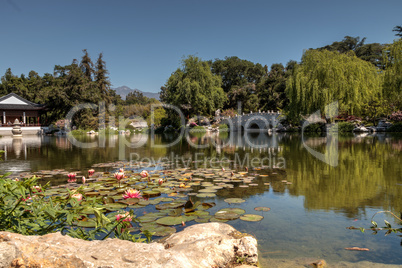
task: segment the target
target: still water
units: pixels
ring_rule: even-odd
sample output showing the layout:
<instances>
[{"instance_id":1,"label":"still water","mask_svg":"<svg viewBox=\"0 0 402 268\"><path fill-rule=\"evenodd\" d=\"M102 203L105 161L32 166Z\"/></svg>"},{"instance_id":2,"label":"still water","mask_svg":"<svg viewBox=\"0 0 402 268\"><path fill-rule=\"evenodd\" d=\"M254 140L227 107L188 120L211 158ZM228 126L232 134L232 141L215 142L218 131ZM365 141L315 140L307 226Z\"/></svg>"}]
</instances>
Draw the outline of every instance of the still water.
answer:
<instances>
[{"instance_id":1,"label":"still water","mask_svg":"<svg viewBox=\"0 0 402 268\"><path fill-rule=\"evenodd\" d=\"M148 169L160 168L159 162L169 163L171 168L222 168L245 172L245 167L249 167L249 175L257 177L253 182L258 186L217 191L217 196L202 200L217 203L215 207L210 209L211 215L222 208L230 206L222 200L229 197L237 197L245 199L245 203L229 205L245 209L248 214L262 214L253 208L262 206L272 208L267 212L263 212L264 219L259 222L248 222L237 220L227 222L240 231L255 235L258 239L261 263L267 263L273 259L322 258L332 265L342 261L354 262L365 261L402 265L402 248L401 233L392 233L386 236L384 231L380 231L375 235L369 230L364 233L346 228L352 226L369 228L372 216L378 211L389 210L400 218L402 210L402 168L401 164L402 136L385 134L340 136L337 140L337 166L332 166L319 160L306 150L306 146L320 153L326 153L328 140L324 137L304 137L304 142L300 135L256 133L240 134L203 134L182 138L172 135L152 135L142 134L127 136L110 136L106 137L88 136L78 138L73 144L67 137L52 137L26 136L21 139L6 137L0 137L0 150L6 151L0 166L1 172L11 172L16 176L22 172L35 172L43 170L64 169L68 171L80 171L84 173L95 164L125 160L135 164L140 162L153 164ZM394 226L400 228L394 218L385 214L377 214L374 219L382 227L384 218ZM66 178L57 176L43 179L55 185L65 183ZM346 247L367 248L371 251L347 251ZM269 182L270 186L263 185Z\"/></svg>"}]
</instances>

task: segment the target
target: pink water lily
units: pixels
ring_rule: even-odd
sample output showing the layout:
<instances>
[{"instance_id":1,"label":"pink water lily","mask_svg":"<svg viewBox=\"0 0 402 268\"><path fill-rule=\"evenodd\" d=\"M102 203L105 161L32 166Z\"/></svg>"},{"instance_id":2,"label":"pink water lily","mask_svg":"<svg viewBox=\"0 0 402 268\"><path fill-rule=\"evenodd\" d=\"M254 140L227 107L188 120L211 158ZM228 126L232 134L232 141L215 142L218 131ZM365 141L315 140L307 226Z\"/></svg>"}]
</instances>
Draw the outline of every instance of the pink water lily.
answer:
<instances>
[{"instance_id":1,"label":"pink water lily","mask_svg":"<svg viewBox=\"0 0 402 268\"><path fill-rule=\"evenodd\" d=\"M145 170L143 170L140 174L140 175L142 178L149 177L149 173Z\"/></svg>"},{"instance_id":2,"label":"pink water lily","mask_svg":"<svg viewBox=\"0 0 402 268\"><path fill-rule=\"evenodd\" d=\"M88 176L90 177L94 174L95 170L93 169L89 169L88 172Z\"/></svg>"},{"instance_id":3,"label":"pink water lily","mask_svg":"<svg viewBox=\"0 0 402 268\"><path fill-rule=\"evenodd\" d=\"M125 169L121 168L120 167L119 172L124 172L124 170Z\"/></svg>"},{"instance_id":4,"label":"pink water lily","mask_svg":"<svg viewBox=\"0 0 402 268\"><path fill-rule=\"evenodd\" d=\"M32 199L30 195L29 194L25 197L27 198L21 198L22 202L23 201L31 200Z\"/></svg>"},{"instance_id":5,"label":"pink water lily","mask_svg":"<svg viewBox=\"0 0 402 268\"><path fill-rule=\"evenodd\" d=\"M82 179L82 183L85 184L86 180L86 179L83 175Z\"/></svg>"},{"instance_id":6,"label":"pink water lily","mask_svg":"<svg viewBox=\"0 0 402 268\"><path fill-rule=\"evenodd\" d=\"M81 201L83 197L82 194L78 193L74 194L70 197L77 199L79 201Z\"/></svg>"},{"instance_id":7,"label":"pink water lily","mask_svg":"<svg viewBox=\"0 0 402 268\"><path fill-rule=\"evenodd\" d=\"M117 181L118 179L119 185L120 188L120 183L121 179L125 178L124 177L124 173L122 172L116 172L118 173L114 173L114 176Z\"/></svg>"},{"instance_id":8,"label":"pink water lily","mask_svg":"<svg viewBox=\"0 0 402 268\"><path fill-rule=\"evenodd\" d=\"M118 173L114 173L114 175L115 179L119 181L124 178L124 173L122 172L116 172Z\"/></svg>"},{"instance_id":9,"label":"pink water lily","mask_svg":"<svg viewBox=\"0 0 402 268\"><path fill-rule=\"evenodd\" d=\"M135 198L141 198L141 192L135 189L129 189L127 190L126 190L124 195L123 196L124 199Z\"/></svg>"},{"instance_id":10,"label":"pink water lily","mask_svg":"<svg viewBox=\"0 0 402 268\"><path fill-rule=\"evenodd\" d=\"M69 173L68 176L69 179L68 180L69 183L76 182L76 173Z\"/></svg>"},{"instance_id":11,"label":"pink water lily","mask_svg":"<svg viewBox=\"0 0 402 268\"><path fill-rule=\"evenodd\" d=\"M36 193L41 192L42 192L42 190L41 186L32 186L32 191Z\"/></svg>"},{"instance_id":12,"label":"pink water lily","mask_svg":"<svg viewBox=\"0 0 402 268\"><path fill-rule=\"evenodd\" d=\"M159 183L160 187L163 183L163 179L160 178L158 181L158 185Z\"/></svg>"},{"instance_id":13,"label":"pink water lily","mask_svg":"<svg viewBox=\"0 0 402 268\"><path fill-rule=\"evenodd\" d=\"M117 214L116 216L116 220L119 221L121 219L123 219L123 222L128 222L132 221L132 219L129 213L129 212L124 213L126 214Z\"/></svg>"}]
</instances>

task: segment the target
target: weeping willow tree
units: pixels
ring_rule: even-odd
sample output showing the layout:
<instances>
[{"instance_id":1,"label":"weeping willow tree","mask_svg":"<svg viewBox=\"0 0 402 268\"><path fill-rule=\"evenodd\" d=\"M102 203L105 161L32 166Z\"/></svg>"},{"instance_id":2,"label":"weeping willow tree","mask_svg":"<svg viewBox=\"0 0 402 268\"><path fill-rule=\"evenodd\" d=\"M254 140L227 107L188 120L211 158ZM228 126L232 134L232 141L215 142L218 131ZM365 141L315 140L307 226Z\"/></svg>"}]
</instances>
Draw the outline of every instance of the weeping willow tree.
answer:
<instances>
[{"instance_id":1,"label":"weeping willow tree","mask_svg":"<svg viewBox=\"0 0 402 268\"><path fill-rule=\"evenodd\" d=\"M384 79L384 97L388 100L393 104L395 110L402 109L402 39L394 40L394 43L386 47L386 48L383 52L384 61L386 69Z\"/></svg>"},{"instance_id":2,"label":"weeping willow tree","mask_svg":"<svg viewBox=\"0 0 402 268\"><path fill-rule=\"evenodd\" d=\"M325 106L335 101L339 102L339 110L351 114L360 115L367 104L374 99L381 98L381 84L382 78L377 68L371 64L356 57L353 52L342 54L332 51L326 51L308 50L303 55L301 64L296 66L292 74L287 81L286 90L289 101L289 109L290 115L296 117L302 114L310 114L319 110L323 112Z\"/></svg>"}]
</instances>

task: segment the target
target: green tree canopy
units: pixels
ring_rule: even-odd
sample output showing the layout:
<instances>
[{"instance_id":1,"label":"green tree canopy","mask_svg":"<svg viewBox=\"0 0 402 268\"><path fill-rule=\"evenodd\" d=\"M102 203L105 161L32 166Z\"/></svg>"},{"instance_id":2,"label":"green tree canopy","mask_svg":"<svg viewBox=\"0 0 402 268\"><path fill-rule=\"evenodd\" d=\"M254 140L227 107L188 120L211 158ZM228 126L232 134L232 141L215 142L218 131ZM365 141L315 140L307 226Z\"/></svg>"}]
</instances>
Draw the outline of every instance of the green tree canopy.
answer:
<instances>
[{"instance_id":1,"label":"green tree canopy","mask_svg":"<svg viewBox=\"0 0 402 268\"><path fill-rule=\"evenodd\" d=\"M351 51L355 53L357 57L369 62L376 66L381 68L383 67L382 58L382 50L384 49L384 45L376 43L365 44L366 38L354 37L349 36L345 36L343 40L334 42L330 45L325 46L317 49L319 50L323 50L336 51L342 53L347 53Z\"/></svg>"},{"instance_id":2,"label":"green tree canopy","mask_svg":"<svg viewBox=\"0 0 402 268\"><path fill-rule=\"evenodd\" d=\"M125 100L126 105L130 105L137 104L145 105L153 103L160 103L154 98L149 98L143 95L143 93L137 90L133 90L133 91L128 93L126 97L126 102Z\"/></svg>"},{"instance_id":3,"label":"green tree canopy","mask_svg":"<svg viewBox=\"0 0 402 268\"><path fill-rule=\"evenodd\" d=\"M265 111L269 110L273 110L282 109L287 105L288 99L285 93L286 85L286 80L296 63L292 61L288 63L286 68L281 64L272 64L267 76L263 78L261 82L258 86L258 92L260 103L260 108Z\"/></svg>"},{"instance_id":4,"label":"green tree canopy","mask_svg":"<svg viewBox=\"0 0 402 268\"><path fill-rule=\"evenodd\" d=\"M169 78L165 86L161 88L161 101L178 107L182 110L184 114L189 116L200 115L208 116L213 115L216 110L222 108L227 99L227 98L221 86L221 79L218 75L214 75L211 71L210 65L206 62L194 56L189 56L182 61L182 68L177 69Z\"/></svg>"},{"instance_id":5,"label":"green tree canopy","mask_svg":"<svg viewBox=\"0 0 402 268\"><path fill-rule=\"evenodd\" d=\"M265 75L267 70L259 63L255 64L251 61L239 59L239 58L234 56L232 57L227 57L223 60L217 58L212 64L212 71L213 73L222 77L222 87L225 92L229 92L232 86L243 86L250 83L258 84L261 78Z\"/></svg>"},{"instance_id":6,"label":"green tree canopy","mask_svg":"<svg viewBox=\"0 0 402 268\"><path fill-rule=\"evenodd\" d=\"M81 103L92 103L97 104L101 101L105 101L109 105L112 101L115 105L121 103L120 96L116 95L115 91L110 88L110 83L107 74L106 66L101 53L93 70L93 65L87 51L83 50L84 54L80 63L76 59L69 65L63 66L57 65L54 67L53 74L45 73L42 77L34 71L30 71L27 77L25 75L17 76L13 74L9 68L1 79L0 90L0 95L4 95L13 92L30 101L47 105L47 112L46 116L41 122L49 124L65 117L68 111L74 106ZM79 112L75 118L74 124L79 127L88 128L95 128L98 121L94 116L92 110L85 110Z\"/></svg>"},{"instance_id":7,"label":"green tree canopy","mask_svg":"<svg viewBox=\"0 0 402 268\"><path fill-rule=\"evenodd\" d=\"M258 63L256 64L250 61L241 59L234 56L232 57L226 57L222 60L218 59L211 63L212 71L215 75L219 75L222 79L222 88L227 93L228 101L225 108L233 108L237 107L238 102L242 102L242 108L244 112L248 112L252 110L257 110L259 99L256 90L256 86L267 73L267 67Z\"/></svg>"},{"instance_id":8,"label":"green tree canopy","mask_svg":"<svg viewBox=\"0 0 402 268\"><path fill-rule=\"evenodd\" d=\"M384 61L386 70L384 80L384 96L389 102L393 104L395 109L402 109L402 39L394 41L391 45L387 46L384 52Z\"/></svg>"},{"instance_id":9,"label":"green tree canopy","mask_svg":"<svg viewBox=\"0 0 402 268\"><path fill-rule=\"evenodd\" d=\"M395 26L393 30L395 32L397 33L394 35L401 37L402 37L402 26Z\"/></svg>"},{"instance_id":10,"label":"green tree canopy","mask_svg":"<svg viewBox=\"0 0 402 268\"><path fill-rule=\"evenodd\" d=\"M316 50L308 50L303 55L301 64L297 66L287 82L286 92L290 100L289 107L291 114L295 116L302 114L309 114L314 112L319 109L323 112L325 105L329 104L334 101L339 101L339 107L341 111L353 114L360 114L364 105L381 94L381 76L376 67L369 63L358 58L352 53L345 54L324 50L320 51Z\"/></svg>"}]
</instances>

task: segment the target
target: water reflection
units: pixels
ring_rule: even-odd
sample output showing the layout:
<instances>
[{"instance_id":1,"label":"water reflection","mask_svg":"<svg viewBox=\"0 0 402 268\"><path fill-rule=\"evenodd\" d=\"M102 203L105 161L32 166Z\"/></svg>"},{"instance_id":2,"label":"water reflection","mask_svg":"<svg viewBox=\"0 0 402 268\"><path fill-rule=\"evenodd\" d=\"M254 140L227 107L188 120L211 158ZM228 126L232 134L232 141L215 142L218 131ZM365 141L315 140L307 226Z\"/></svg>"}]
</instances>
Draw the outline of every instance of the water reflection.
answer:
<instances>
[{"instance_id":1,"label":"water reflection","mask_svg":"<svg viewBox=\"0 0 402 268\"><path fill-rule=\"evenodd\" d=\"M332 167L316 159L305 150L299 136L287 134L268 134L260 132L258 133L247 133L243 135L224 133L212 133L191 135L186 139L179 139L176 145L170 147L150 146L153 144L162 145L171 143L179 138L174 134L153 135L141 134L126 136L113 135L104 137L90 136L79 137L80 143L99 142L102 147L84 149L73 146L66 137L26 136L20 138L4 137L0 138L0 150L5 150L4 161L0 165L0 169L12 172L62 168L84 170L96 163L125 159L130 160L133 155L155 159L178 155L185 160L180 164L187 163L193 168L198 167L196 159L205 158L230 159L229 168L243 168L246 164L251 166L250 159L271 157L276 162L281 156L285 161L286 178L294 183L287 187L289 194L295 196L304 196L304 207L308 210L323 210L341 212L351 218L364 214L367 207L375 207L392 210L398 213L402 210L402 175L401 155L402 141L401 137L384 134L356 135L339 138L339 167ZM324 151L327 139L323 137L305 137L306 144L318 151ZM274 193L285 193L285 187L274 180L272 186ZM224 163L218 163L215 167L219 168ZM278 163L272 163L267 167L273 167ZM124 149L123 156L121 151L122 145Z\"/></svg>"},{"instance_id":2,"label":"water reflection","mask_svg":"<svg viewBox=\"0 0 402 268\"><path fill-rule=\"evenodd\" d=\"M254 206L268 206L272 208L260 225L246 223L239 221L232 224L240 230L256 234L263 252L282 252L276 256L266 253L267 257L313 256L328 256L328 260L345 259L352 261L365 260L374 260L391 263L402 263L402 258L395 253L399 250L400 237L361 236L362 234L344 229L351 225L368 227L370 217L379 210L391 210L398 215L402 210L402 167L401 162L402 140L401 136L385 134L352 135L339 137L339 166L332 167L313 157L304 147L300 136L288 134L247 133L243 135L224 133L210 133L198 135L191 135L187 138L178 139L176 134L149 135L139 134L128 136L82 136L78 140L86 143L97 142L100 147L88 148L80 148L72 145L66 137L55 137L25 136L18 140L11 137L0 137L0 150L6 150L5 161L0 162L0 170L15 172L60 169L87 171L93 164L118 161L122 158L128 160L135 154L142 158L151 158L156 159L178 155L187 161L179 163L182 168L186 163L192 168L197 166L196 158L199 153L205 158L230 159L228 163L217 163L217 168L227 165L238 170L244 170L244 166L238 165L238 160L258 158L284 159L286 165L281 169L270 169L252 170L250 162L245 163L250 167L249 177L258 172L269 176L259 177L254 181L258 186L243 188L237 187L219 190L219 195L212 201L217 202L216 210L228 205L221 200L227 197L240 197L248 200L243 207L249 213L255 213ZM322 153L326 150L327 138L320 136L305 137L305 143L310 147ZM373 249L368 256L343 251L343 247L356 245ZM151 145L165 145L177 141L176 145L168 147ZM293 184L283 183L284 178ZM274 167L277 163L263 166ZM354 219L362 220L355 224ZM393 219L388 219L395 225Z\"/></svg>"}]
</instances>

